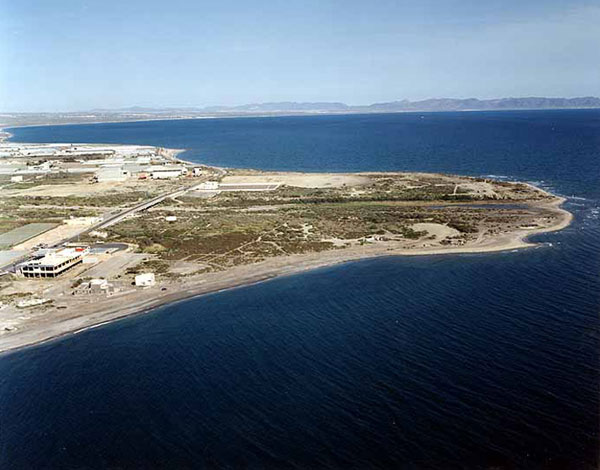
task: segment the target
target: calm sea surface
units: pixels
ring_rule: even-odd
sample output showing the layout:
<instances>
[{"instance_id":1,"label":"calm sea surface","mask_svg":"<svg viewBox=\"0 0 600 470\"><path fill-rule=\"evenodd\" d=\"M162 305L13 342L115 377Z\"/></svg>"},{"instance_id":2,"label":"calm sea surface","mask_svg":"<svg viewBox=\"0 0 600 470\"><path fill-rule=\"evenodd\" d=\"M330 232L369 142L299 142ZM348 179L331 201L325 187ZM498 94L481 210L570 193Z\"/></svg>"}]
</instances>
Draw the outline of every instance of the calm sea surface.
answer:
<instances>
[{"instance_id":1,"label":"calm sea surface","mask_svg":"<svg viewBox=\"0 0 600 470\"><path fill-rule=\"evenodd\" d=\"M575 214L575 223L563 231L536 237L545 244L540 248L499 254L389 258L355 262L189 300L53 342L0 356L0 469L61 468L284 468L307 469L332 468L596 468L598 461L600 309L600 111L500 112L222 119L21 128L13 130L15 141L137 143L189 149L183 158L223 166L312 171L415 170L485 175L530 181L570 198L565 207Z\"/></svg>"}]
</instances>

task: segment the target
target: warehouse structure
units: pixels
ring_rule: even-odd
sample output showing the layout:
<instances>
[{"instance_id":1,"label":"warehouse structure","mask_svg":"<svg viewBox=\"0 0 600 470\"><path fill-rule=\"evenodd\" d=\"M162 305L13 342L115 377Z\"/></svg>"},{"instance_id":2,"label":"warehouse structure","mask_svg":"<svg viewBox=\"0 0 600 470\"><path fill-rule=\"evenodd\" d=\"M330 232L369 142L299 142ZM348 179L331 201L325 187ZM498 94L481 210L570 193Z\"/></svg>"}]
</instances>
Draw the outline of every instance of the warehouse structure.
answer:
<instances>
[{"instance_id":1,"label":"warehouse structure","mask_svg":"<svg viewBox=\"0 0 600 470\"><path fill-rule=\"evenodd\" d=\"M152 179L168 179L177 178L182 175L187 173L187 168L182 166L168 165L162 166L155 166L149 167L145 169L145 173L149 174Z\"/></svg>"},{"instance_id":2,"label":"warehouse structure","mask_svg":"<svg viewBox=\"0 0 600 470\"><path fill-rule=\"evenodd\" d=\"M119 182L126 181L130 175L130 171L124 170L122 166L105 166L107 167L102 167L95 172L95 178L97 182Z\"/></svg>"}]
</instances>

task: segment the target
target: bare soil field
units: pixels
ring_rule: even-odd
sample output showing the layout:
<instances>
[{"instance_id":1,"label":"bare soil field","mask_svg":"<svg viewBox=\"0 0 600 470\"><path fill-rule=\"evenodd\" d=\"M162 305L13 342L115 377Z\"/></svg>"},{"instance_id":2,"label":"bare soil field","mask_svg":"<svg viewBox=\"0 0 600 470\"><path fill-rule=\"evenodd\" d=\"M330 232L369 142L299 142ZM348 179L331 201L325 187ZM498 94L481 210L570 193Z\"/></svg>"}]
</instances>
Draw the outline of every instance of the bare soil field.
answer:
<instances>
[{"instance_id":1,"label":"bare soil field","mask_svg":"<svg viewBox=\"0 0 600 470\"><path fill-rule=\"evenodd\" d=\"M338 188L344 186L361 186L370 182L368 177L352 174L322 173L272 172L255 172L258 174L234 174L226 176L222 179L222 183L231 184L279 183L285 185L303 188Z\"/></svg>"}]
</instances>

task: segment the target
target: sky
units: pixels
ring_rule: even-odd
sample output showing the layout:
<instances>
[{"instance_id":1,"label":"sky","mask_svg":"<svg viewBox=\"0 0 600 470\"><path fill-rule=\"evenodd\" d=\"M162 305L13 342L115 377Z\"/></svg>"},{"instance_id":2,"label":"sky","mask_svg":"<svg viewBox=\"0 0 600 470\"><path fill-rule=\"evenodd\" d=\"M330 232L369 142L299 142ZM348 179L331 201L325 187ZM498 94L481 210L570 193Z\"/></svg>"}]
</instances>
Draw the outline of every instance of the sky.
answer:
<instances>
[{"instance_id":1,"label":"sky","mask_svg":"<svg viewBox=\"0 0 600 470\"><path fill-rule=\"evenodd\" d=\"M416 0L412 1L364 0L259 0L251 1L153 0L0 0L0 112L75 111L133 106L172 107L227 105L277 101L339 101L355 105L404 99L545 96L555 97L600 96L600 2L584 0Z\"/></svg>"}]
</instances>

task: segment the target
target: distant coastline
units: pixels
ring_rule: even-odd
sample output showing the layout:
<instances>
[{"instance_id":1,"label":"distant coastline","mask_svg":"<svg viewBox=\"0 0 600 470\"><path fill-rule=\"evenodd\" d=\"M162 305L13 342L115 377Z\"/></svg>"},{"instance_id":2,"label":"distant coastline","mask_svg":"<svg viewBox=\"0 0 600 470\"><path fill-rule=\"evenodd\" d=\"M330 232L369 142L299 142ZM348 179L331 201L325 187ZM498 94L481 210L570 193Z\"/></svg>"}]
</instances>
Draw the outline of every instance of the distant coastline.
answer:
<instances>
[{"instance_id":1,"label":"distant coastline","mask_svg":"<svg viewBox=\"0 0 600 470\"><path fill-rule=\"evenodd\" d=\"M259 103L236 106L182 107L132 107L117 109L100 109L76 112L0 112L0 128L39 126L64 125L172 120L256 117L271 117L333 115L457 112L478 112L556 110L600 109L600 97L559 98L533 97L505 98L481 100L476 98L458 99L449 98L431 99L417 101L403 100L362 105L349 105L339 102L293 102Z\"/></svg>"}]
</instances>

